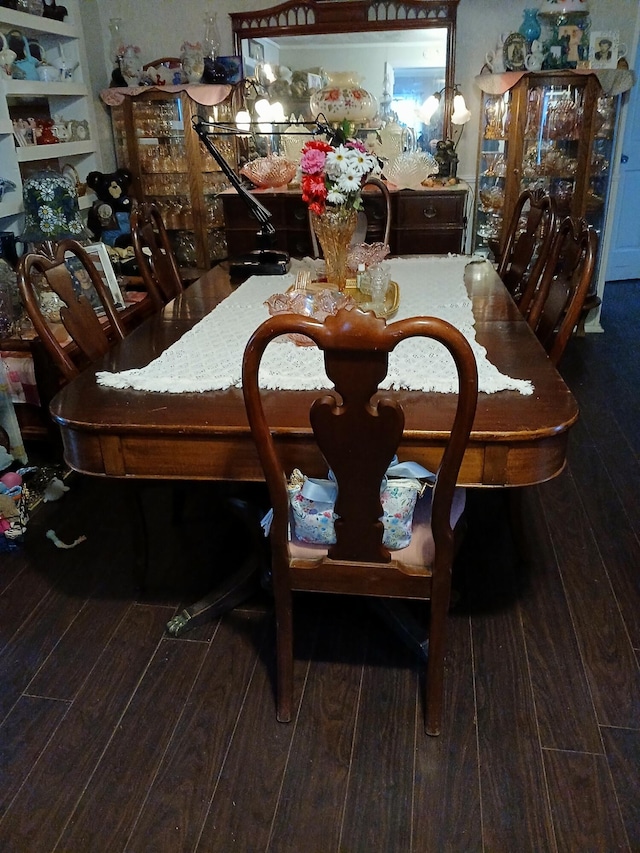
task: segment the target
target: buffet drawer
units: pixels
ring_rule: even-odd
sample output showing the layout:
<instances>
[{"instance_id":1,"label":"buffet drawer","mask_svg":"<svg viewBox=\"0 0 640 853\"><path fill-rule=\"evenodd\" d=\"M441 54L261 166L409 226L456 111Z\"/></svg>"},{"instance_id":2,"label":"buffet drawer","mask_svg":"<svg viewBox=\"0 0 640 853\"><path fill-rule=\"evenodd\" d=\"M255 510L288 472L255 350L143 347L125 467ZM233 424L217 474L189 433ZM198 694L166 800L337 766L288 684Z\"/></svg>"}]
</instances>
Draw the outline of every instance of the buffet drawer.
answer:
<instances>
[{"instance_id":1,"label":"buffet drawer","mask_svg":"<svg viewBox=\"0 0 640 853\"><path fill-rule=\"evenodd\" d=\"M222 194L224 215L227 229L256 231L260 225L256 219L249 210L245 201L233 190L233 194ZM256 198L269 210L272 215L271 222L276 229L285 227L286 221L283 206L279 197L260 195L256 194Z\"/></svg>"},{"instance_id":2,"label":"buffet drawer","mask_svg":"<svg viewBox=\"0 0 640 853\"><path fill-rule=\"evenodd\" d=\"M452 253L457 254L462 251L463 228L459 227L451 228L415 229L404 229L396 231L392 239L392 253L399 255L432 254L445 254Z\"/></svg>"},{"instance_id":3,"label":"buffet drawer","mask_svg":"<svg viewBox=\"0 0 640 853\"><path fill-rule=\"evenodd\" d=\"M462 225L464 216L465 194L449 192L440 194L432 192L407 195L400 193L396 200L396 225L398 229L409 228L436 227L449 223Z\"/></svg>"}]
</instances>

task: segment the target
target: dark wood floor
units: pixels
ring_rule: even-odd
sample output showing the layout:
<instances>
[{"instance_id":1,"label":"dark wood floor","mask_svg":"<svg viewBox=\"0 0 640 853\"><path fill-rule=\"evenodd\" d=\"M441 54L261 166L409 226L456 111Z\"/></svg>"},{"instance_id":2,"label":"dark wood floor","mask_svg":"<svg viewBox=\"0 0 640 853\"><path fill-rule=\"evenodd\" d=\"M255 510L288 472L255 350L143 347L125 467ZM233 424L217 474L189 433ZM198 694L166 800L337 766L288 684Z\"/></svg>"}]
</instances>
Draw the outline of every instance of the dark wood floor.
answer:
<instances>
[{"instance_id":1,"label":"dark wood floor","mask_svg":"<svg viewBox=\"0 0 640 853\"><path fill-rule=\"evenodd\" d=\"M444 732L439 739L427 739L421 728L418 663L383 623L358 601L300 601L296 676L299 713L289 726L276 723L273 696L273 624L267 595L259 595L224 618L176 639L165 634L165 623L201 581L188 568L198 554L212 561L214 544L230 527L214 524L206 486L192 490L179 534L171 527L169 496L156 489L149 499L158 528L153 552L164 573L153 578L156 592L151 599L137 601L132 591L131 496L124 486L71 478L71 491L58 503L42 505L34 514L23 550L0 558L0 849L6 853L230 851L430 853L444 851L640 851L640 395L640 282L608 286L603 321L606 333L572 341L561 368L581 404L582 416L572 435L569 469L555 481L526 491L527 557L518 561L506 525L501 492L473 493L470 535L456 574L462 598L451 618ZM85 532L89 541L72 550L56 550L44 536L50 527L66 542Z\"/></svg>"}]
</instances>

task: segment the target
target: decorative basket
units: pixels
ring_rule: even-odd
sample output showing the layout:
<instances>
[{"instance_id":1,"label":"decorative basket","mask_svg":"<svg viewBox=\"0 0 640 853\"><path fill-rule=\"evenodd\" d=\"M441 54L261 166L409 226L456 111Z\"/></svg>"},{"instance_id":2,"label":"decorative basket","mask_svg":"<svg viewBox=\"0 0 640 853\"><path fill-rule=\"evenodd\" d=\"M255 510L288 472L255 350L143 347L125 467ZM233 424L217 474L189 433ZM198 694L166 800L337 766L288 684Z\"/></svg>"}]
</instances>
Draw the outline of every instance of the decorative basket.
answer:
<instances>
[{"instance_id":1,"label":"decorative basket","mask_svg":"<svg viewBox=\"0 0 640 853\"><path fill-rule=\"evenodd\" d=\"M247 177L257 188L273 188L283 186L291 182L295 176L297 171L296 164L280 156L274 154L251 161L241 168L240 172Z\"/></svg>"}]
</instances>

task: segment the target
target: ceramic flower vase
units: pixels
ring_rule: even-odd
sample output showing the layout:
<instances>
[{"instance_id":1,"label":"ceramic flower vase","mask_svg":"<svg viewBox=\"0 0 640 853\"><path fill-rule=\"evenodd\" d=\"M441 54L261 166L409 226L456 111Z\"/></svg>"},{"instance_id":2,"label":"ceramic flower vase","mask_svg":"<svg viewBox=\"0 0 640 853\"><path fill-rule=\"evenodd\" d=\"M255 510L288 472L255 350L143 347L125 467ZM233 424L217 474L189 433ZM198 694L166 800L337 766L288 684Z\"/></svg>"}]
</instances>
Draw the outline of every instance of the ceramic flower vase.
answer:
<instances>
[{"instance_id":1,"label":"ceramic flower vase","mask_svg":"<svg viewBox=\"0 0 640 853\"><path fill-rule=\"evenodd\" d=\"M190 43L185 41L181 47L181 56L182 68L184 75L189 83L199 83L202 77L204 70L204 56L201 42Z\"/></svg>"},{"instance_id":2,"label":"ceramic flower vase","mask_svg":"<svg viewBox=\"0 0 640 853\"><path fill-rule=\"evenodd\" d=\"M322 247L325 263L327 282L337 286L341 292L345 289L348 269L347 264L348 254L351 240L355 232L357 220L357 211L351 208L339 208L333 209L327 208L323 214L312 213L312 225Z\"/></svg>"}]
</instances>

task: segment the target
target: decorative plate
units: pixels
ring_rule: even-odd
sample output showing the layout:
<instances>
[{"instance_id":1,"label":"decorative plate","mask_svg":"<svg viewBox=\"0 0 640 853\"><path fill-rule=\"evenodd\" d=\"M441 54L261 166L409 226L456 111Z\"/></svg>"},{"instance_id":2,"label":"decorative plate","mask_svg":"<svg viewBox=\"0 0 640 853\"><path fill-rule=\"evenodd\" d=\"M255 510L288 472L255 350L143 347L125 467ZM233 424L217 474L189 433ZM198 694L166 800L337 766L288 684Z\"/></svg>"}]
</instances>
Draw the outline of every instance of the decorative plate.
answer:
<instances>
[{"instance_id":1,"label":"decorative plate","mask_svg":"<svg viewBox=\"0 0 640 853\"><path fill-rule=\"evenodd\" d=\"M526 38L521 34L516 32L511 34L505 39L503 48L505 69L513 71L526 70L525 62L527 50L527 43Z\"/></svg>"}]
</instances>

